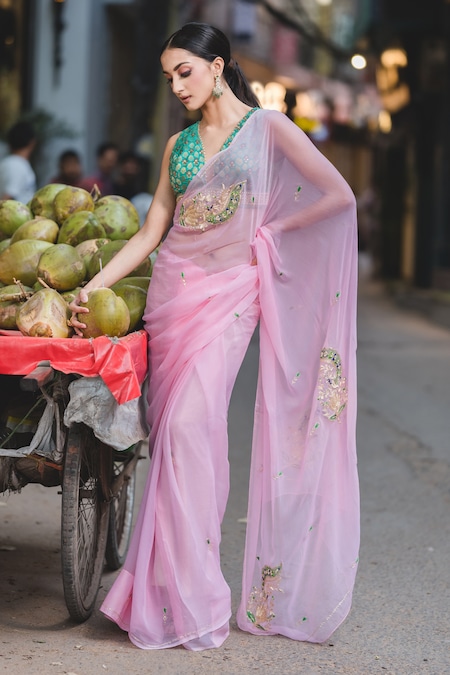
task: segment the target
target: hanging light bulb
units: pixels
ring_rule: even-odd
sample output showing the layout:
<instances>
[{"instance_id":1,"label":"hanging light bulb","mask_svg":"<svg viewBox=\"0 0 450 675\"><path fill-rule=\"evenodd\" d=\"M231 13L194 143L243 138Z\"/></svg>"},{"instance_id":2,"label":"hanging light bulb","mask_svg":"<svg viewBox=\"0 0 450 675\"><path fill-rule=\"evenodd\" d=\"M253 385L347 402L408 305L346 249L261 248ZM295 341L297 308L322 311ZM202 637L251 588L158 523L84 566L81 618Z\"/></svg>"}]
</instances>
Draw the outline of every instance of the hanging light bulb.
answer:
<instances>
[{"instance_id":1,"label":"hanging light bulb","mask_svg":"<svg viewBox=\"0 0 450 675\"><path fill-rule=\"evenodd\" d=\"M367 66L367 61L365 57L361 54L354 54L351 58L351 65L357 70L362 70L366 68Z\"/></svg>"}]
</instances>

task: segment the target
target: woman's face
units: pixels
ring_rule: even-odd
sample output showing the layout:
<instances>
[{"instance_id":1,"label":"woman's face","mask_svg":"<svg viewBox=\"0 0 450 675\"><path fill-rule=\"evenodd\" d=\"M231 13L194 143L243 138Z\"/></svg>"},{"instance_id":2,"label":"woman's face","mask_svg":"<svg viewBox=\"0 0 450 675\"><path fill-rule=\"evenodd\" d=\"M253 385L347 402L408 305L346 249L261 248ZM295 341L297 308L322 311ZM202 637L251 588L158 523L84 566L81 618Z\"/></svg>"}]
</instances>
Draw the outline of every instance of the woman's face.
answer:
<instances>
[{"instance_id":1,"label":"woman's face","mask_svg":"<svg viewBox=\"0 0 450 675\"><path fill-rule=\"evenodd\" d=\"M202 58L197 56L186 50L175 48L168 48L161 56L161 62L164 74L173 92L185 106L189 110L198 110L211 98L214 85L214 76L220 73L220 65L215 62L211 63Z\"/></svg>"}]
</instances>

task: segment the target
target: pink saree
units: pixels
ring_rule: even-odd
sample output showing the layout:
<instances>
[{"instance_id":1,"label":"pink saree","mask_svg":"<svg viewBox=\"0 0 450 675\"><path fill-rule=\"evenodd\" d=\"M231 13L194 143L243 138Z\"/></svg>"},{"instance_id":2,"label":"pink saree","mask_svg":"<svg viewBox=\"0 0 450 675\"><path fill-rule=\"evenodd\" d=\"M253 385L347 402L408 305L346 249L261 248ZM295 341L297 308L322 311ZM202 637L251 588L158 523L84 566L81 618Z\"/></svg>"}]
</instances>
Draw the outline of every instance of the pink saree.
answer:
<instances>
[{"instance_id":1,"label":"pink saree","mask_svg":"<svg viewBox=\"0 0 450 675\"><path fill-rule=\"evenodd\" d=\"M220 569L221 524L228 496L227 413L231 390L255 326L260 320L260 361L255 414L242 596L237 618L240 629L259 635L280 634L299 640L321 642L327 639L345 618L350 609L359 549L359 497L355 443L356 401L356 226L354 197L344 179L292 122L279 112L259 110L250 116L229 146L210 159L198 172L177 204L174 223L157 257L144 320L149 334L150 375L149 406L151 469L126 562L100 609L127 632L133 644L149 650L182 644L193 651L220 646L229 633L230 591Z\"/></svg>"}]
</instances>

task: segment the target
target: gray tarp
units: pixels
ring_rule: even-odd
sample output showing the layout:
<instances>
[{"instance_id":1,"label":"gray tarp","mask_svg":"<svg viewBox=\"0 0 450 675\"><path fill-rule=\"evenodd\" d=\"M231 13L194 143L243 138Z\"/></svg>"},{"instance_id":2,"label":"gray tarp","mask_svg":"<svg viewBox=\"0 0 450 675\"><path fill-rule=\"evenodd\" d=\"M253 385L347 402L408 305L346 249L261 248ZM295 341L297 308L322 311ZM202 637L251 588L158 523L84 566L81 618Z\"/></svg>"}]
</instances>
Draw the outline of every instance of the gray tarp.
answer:
<instances>
[{"instance_id":1,"label":"gray tarp","mask_svg":"<svg viewBox=\"0 0 450 675\"><path fill-rule=\"evenodd\" d=\"M104 382L100 377L83 377L72 382L69 386L70 400L65 410L64 417L64 423L68 428L74 423L81 422L91 428L98 439L117 450L125 450L138 441L147 439L148 429L145 416L146 410L146 399L145 390L140 397L119 405Z\"/></svg>"}]
</instances>

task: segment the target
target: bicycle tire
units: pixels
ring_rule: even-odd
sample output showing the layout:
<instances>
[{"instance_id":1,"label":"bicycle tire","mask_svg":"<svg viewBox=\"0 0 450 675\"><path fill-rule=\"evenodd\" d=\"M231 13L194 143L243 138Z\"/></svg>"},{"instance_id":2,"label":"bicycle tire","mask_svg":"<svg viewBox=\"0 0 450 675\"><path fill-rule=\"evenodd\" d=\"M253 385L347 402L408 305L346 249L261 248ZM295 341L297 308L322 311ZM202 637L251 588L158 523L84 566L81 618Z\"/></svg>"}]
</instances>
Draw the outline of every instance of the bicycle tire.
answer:
<instances>
[{"instance_id":1,"label":"bicycle tire","mask_svg":"<svg viewBox=\"0 0 450 675\"><path fill-rule=\"evenodd\" d=\"M65 600L70 617L77 622L85 622L92 613L100 585L104 562L109 519L110 504L105 493L105 486L109 486L111 461L110 448L98 442L91 430L83 425L76 425L68 431L62 483L61 536L62 574Z\"/></svg>"},{"instance_id":2,"label":"bicycle tire","mask_svg":"<svg viewBox=\"0 0 450 675\"><path fill-rule=\"evenodd\" d=\"M124 483L117 496L112 500L109 515L108 539L106 543L106 563L111 571L120 569L125 561L130 541L133 522L133 515L136 486L136 468ZM123 469L124 460L117 460L113 457L113 476L117 476L119 472Z\"/></svg>"}]
</instances>

